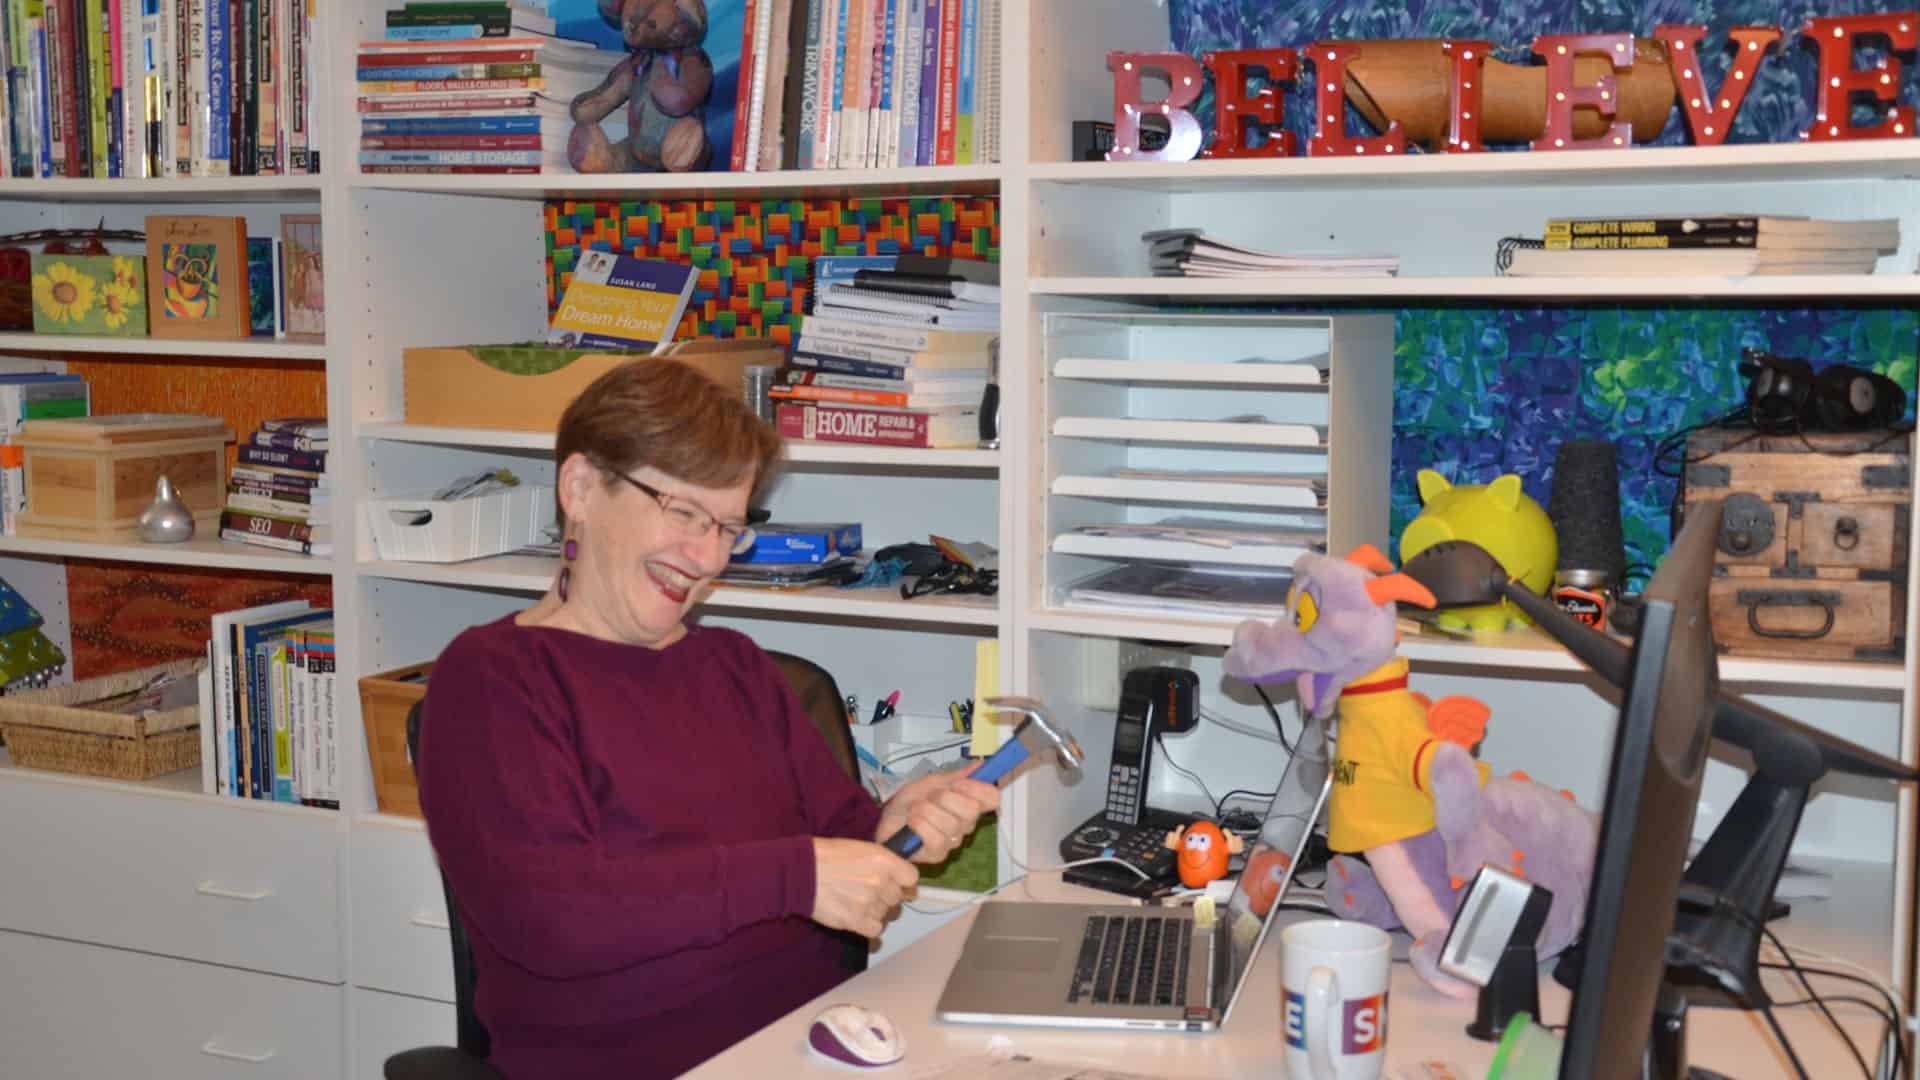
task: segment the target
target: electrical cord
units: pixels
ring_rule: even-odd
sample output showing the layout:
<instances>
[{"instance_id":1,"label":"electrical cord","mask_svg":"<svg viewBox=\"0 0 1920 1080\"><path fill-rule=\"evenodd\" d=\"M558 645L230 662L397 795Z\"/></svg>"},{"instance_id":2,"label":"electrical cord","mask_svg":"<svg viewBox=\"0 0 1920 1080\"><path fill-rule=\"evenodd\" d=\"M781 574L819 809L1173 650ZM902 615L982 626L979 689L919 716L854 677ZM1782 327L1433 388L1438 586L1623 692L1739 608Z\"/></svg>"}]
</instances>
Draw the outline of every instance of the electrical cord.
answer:
<instances>
[{"instance_id":1,"label":"electrical cord","mask_svg":"<svg viewBox=\"0 0 1920 1080\"><path fill-rule=\"evenodd\" d=\"M1798 1080L1810 1080L1809 1075L1777 1019L1771 1006L1762 1006L1759 1010L1774 1034L1793 1067Z\"/></svg>"},{"instance_id":2,"label":"electrical cord","mask_svg":"<svg viewBox=\"0 0 1920 1080\"><path fill-rule=\"evenodd\" d=\"M1295 745L1288 740L1278 709L1261 684L1251 684L1262 700L1272 720L1282 747L1291 755L1295 752ZM1303 732L1305 727L1304 719L1296 715L1296 719L1300 719ZM1299 706L1296 698L1296 714L1298 714Z\"/></svg>"},{"instance_id":3,"label":"electrical cord","mask_svg":"<svg viewBox=\"0 0 1920 1080\"><path fill-rule=\"evenodd\" d=\"M1201 777L1180 765L1165 749L1163 737L1157 732L1154 737L1156 749L1167 765L1179 774L1195 783L1208 804L1217 807L1219 804Z\"/></svg>"},{"instance_id":4,"label":"electrical cord","mask_svg":"<svg viewBox=\"0 0 1920 1080\"><path fill-rule=\"evenodd\" d=\"M1786 963L1760 961L1759 966L1768 969L1790 971L1798 977L1812 1004L1819 1006L1840 1033L1857 1060L1866 1068L1864 1057L1823 1001L1848 999L1840 996L1827 997L1818 993L1811 984L1809 976L1835 978L1865 986L1879 992L1886 1004L1885 1009L1868 1001L1873 1012L1888 1025L1881 1055L1883 1061L1886 1056L1885 1043L1891 1043L1894 1075L1904 1073L1907 1068L1905 1049L1900 1034L1899 1003L1887 989L1874 981L1846 972L1803 965L1784 946L1769 928L1764 933L1775 952L1779 953Z\"/></svg>"},{"instance_id":5,"label":"electrical cord","mask_svg":"<svg viewBox=\"0 0 1920 1080\"><path fill-rule=\"evenodd\" d=\"M1277 743L1291 753L1291 749L1284 739L1278 738L1272 733L1243 724L1201 705L1198 710L1199 715L1213 725L1271 744Z\"/></svg>"}]
</instances>

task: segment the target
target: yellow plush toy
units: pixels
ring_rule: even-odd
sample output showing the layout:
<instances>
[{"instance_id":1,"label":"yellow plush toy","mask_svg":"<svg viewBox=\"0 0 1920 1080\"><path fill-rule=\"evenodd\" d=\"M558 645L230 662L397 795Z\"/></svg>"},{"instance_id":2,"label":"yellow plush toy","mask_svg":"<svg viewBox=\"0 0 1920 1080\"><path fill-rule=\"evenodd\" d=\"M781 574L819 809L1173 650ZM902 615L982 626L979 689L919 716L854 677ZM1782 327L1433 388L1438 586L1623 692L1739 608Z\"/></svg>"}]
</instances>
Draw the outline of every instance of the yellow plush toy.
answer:
<instances>
[{"instance_id":1,"label":"yellow plush toy","mask_svg":"<svg viewBox=\"0 0 1920 1080\"><path fill-rule=\"evenodd\" d=\"M1513 474L1502 475L1490 484L1455 486L1435 470L1421 470L1417 477L1424 508L1401 535L1400 556L1403 564L1424 549L1446 540L1465 540L1488 550L1500 563L1511 579L1522 583L1533 592L1544 595L1551 586L1558 557L1557 538L1551 521L1542 507L1522 491L1520 478ZM1488 633L1531 624L1531 619L1503 598L1500 603L1438 612L1434 619L1440 627Z\"/></svg>"}]
</instances>

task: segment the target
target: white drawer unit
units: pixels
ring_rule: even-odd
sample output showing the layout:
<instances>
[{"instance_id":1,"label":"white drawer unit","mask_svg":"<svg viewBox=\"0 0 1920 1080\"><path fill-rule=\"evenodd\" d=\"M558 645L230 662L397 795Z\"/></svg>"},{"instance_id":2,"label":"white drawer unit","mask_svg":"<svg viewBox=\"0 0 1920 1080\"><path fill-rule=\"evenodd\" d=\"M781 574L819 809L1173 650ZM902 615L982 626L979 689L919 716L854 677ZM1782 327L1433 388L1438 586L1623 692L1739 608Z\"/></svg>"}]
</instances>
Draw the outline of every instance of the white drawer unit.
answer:
<instances>
[{"instance_id":1,"label":"white drawer unit","mask_svg":"<svg viewBox=\"0 0 1920 1080\"><path fill-rule=\"evenodd\" d=\"M10 772L0 775L0 865L31 870L0 875L0 927L335 983L342 982L339 909L340 829L334 814L250 805L201 797L130 792L126 788Z\"/></svg>"},{"instance_id":2,"label":"white drawer unit","mask_svg":"<svg viewBox=\"0 0 1920 1080\"><path fill-rule=\"evenodd\" d=\"M148 1080L320 1080L342 1076L343 1025L341 987L1 930L0 935L0 1075L23 1080L97 1080L117 1076Z\"/></svg>"},{"instance_id":3,"label":"white drawer unit","mask_svg":"<svg viewBox=\"0 0 1920 1080\"><path fill-rule=\"evenodd\" d=\"M350 831L350 875L352 898L352 980L356 985L449 1002L454 999L447 914L440 876L424 828L415 823L377 819L356 820Z\"/></svg>"},{"instance_id":4,"label":"white drawer unit","mask_svg":"<svg viewBox=\"0 0 1920 1080\"><path fill-rule=\"evenodd\" d=\"M348 1075L356 1080L369 1080L382 1076L382 1064L392 1054L422 1046L454 1046L456 1039L456 1013L453 1004L356 987L347 990L352 1031Z\"/></svg>"}]
</instances>

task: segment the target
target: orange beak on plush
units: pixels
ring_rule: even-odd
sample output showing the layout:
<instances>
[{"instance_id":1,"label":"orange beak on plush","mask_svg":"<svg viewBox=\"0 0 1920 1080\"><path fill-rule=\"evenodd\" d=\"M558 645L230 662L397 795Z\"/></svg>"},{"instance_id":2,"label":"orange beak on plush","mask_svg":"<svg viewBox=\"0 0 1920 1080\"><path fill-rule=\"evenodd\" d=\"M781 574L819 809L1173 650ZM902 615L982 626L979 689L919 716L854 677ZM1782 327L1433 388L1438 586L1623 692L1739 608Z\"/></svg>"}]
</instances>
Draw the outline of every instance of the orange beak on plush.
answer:
<instances>
[{"instance_id":1,"label":"orange beak on plush","mask_svg":"<svg viewBox=\"0 0 1920 1080\"><path fill-rule=\"evenodd\" d=\"M1163 845L1177 852L1177 866L1181 882L1191 888L1199 888L1226 875L1230 856L1244 851L1244 844L1238 835L1226 832L1213 822L1202 820L1168 833Z\"/></svg>"}]
</instances>

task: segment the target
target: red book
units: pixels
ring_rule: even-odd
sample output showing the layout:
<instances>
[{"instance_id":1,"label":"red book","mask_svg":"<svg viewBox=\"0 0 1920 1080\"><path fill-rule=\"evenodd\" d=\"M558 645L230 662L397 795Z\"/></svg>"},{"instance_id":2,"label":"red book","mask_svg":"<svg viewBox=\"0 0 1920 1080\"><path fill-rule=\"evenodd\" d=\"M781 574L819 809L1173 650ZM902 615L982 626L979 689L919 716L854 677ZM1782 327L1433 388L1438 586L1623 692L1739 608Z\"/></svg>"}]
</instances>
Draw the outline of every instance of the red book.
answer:
<instances>
[{"instance_id":1,"label":"red book","mask_svg":"<svg viewBox=\"0 0 1920 1080\"><path fill-rule=\"evenodd\" d=\"M429 174L452 175L538 175L542 170L539 166L473 165L443 165L409 164L405 165L362 165L360 171L365 174L425 175Z\"/></svg>"},{"instance_id":2,"label":"red book","mask_svg":"<svg viewBox=\"0 0 1920 1080\"><path fill-rule=\"evenodd\" d=\"M507 90L532 90L545 83L541 77L485 78L464 78L433 80L362 80L358 85L362 91L373 94L416 94L468 91Z\"/></svg>"},{"instance_id":3,"label":"red book","mask_svg":"<svg viewBox=\"0 0 1920 1080\"><path fill-rule=\"evenodd\" d=\"M220 520L222 532L232 531L241 534L307 543L311 542L313 526L309 523L297 521L287 518L228 509L222 511Z\"/></svg>"},{"instance_id":4,"label":"red book","mask_svg":"<svg viewBox=\"0 0 1920 1080\"><path fill-rule=\"evenodd\" d=\"M534 133L496 134L470 133L464 134L408 135L363 135L360 140L360 147L367 150L390 149L461 149L484 150L536 150L541 148L541 135Z\"/></svg>"},{"instance_id":5,"label":"red book","mask_svg":"<svg viewBox=\"0 0 1920 1080\"><path fill-rule=\"evenodd\" d=\"M935 165L950 165L956 162L955 134L961 0L942 0L938 54L938 73L936 107L937 120L935 146Z\"/></svg>"},{"instance_id":6,"label":"red book","mask_svg":"<svg viewBox=\"0 0 1920 1080\"><path fill-rule=\"evenodd\" d=\"M751 108L754 68L761 60L755 55L754 42L758 0L746 0L744 8L744 26L740 57L737 67L737 82L732 145L730 149L730 170L745 171L747 162L748 120Z\"/></svg>"},{"instance_id":7,"label":"red book","mask_svg":"<svg viewBox=\"0 0 1920 1080\"><path fill-rule=\"evenodd\" d=\"M978 441L978 410L958 407L936 410L868 407L847 404L781 402L776 405L777 426L783 438L902 447L974 447Z\"/></svg>"},{"instance_id":8,"label":"red book","mask_svg":"<svg viewBox=\"0 0 1920 1080\"><path fill-rule=\"evenodd\" d=\"M530 93L452 97L441 95L426 96L376 97L361 96L357 106L359 112L376 114L385 113L435 112L458 113L514 110L525 111L536 107L536 97Z\"/></svg>"}]
</instances>

